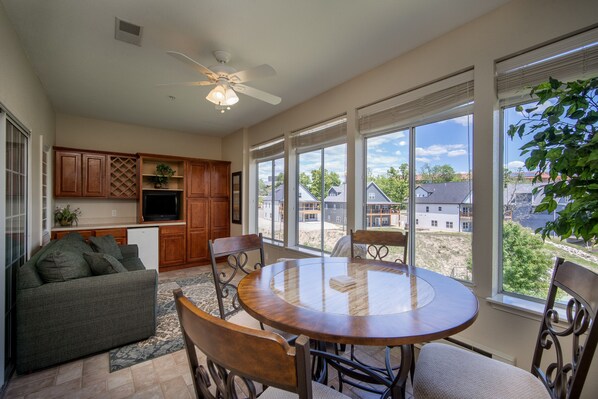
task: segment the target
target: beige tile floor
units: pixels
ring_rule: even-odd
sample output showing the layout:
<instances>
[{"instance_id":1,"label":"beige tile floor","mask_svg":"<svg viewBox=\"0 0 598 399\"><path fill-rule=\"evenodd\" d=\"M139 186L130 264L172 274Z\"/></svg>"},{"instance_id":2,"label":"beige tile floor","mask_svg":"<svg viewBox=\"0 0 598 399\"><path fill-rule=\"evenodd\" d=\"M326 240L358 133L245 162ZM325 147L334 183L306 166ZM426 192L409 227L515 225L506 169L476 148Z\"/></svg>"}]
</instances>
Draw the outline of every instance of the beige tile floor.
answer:
<instances>
[{"instance_id":1,"label":"beige tile floor","mask_svg":"<svg viewBox=\"0 0 598 399\"><path fill-rule=\"evenodd\" d=\"M177 399L196 398L185 352L182 350L177 352L157 358L111 373L109 371L109 361L107 352L88 357L23 376L13 376L8 385L5 395L5 399L37 399L70 398L74 399L97 398L154 398ZM381 361L384 357L384 348L374 347L370 348L360 347L357 352L360 357L369 362L382 365ZM160 282L192 275L197 272L198 267L160 274ZM343 392L350 397L357 399L369 399L377 397L377 395L345 385ZM332 370L329 385L338 388L336 373ZM411 399L411 386L407 387L407 399Z\"/></svg>"}]
</instances>

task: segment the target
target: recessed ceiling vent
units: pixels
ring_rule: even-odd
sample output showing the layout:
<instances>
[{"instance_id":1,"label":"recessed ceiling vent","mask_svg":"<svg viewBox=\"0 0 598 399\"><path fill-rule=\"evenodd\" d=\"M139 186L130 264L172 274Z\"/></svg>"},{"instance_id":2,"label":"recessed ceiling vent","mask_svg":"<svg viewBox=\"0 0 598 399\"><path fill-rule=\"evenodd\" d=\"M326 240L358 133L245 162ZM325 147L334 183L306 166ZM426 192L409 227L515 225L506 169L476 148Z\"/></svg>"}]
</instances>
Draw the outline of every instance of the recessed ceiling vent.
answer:
<instances>
[{"instance_id":1,"label":"recessed ceiling vent","mask_svg":"<svg viewBox=\"0 0 598 399\"><path fill-rule=\"evenodd\" d=\"M132 44L136 45L141 46L142 32L143 34L143 27L120 19L117 16L115 19L115 39Z\"/></svg>"}]
</instances>

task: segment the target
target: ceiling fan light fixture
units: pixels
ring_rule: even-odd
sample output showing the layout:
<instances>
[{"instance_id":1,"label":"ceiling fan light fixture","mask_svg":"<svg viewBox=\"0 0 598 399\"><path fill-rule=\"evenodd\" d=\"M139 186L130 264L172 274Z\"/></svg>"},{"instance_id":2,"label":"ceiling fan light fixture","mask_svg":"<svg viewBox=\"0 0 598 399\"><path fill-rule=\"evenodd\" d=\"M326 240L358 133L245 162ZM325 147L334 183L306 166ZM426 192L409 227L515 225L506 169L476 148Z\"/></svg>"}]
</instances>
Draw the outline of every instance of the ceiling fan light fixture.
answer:
<instances>
[{"instance_id":1,"label":"ceiling fan light fixture","mask_svg":"<svg viewBox=\"0 0 598 399\"><path fill-rule=\"evenodd\" d=\"M229 106L236 104L239 100L239 99L235 92L232 88L228 87L225 92L225 99L224 103Z\"/></svg>"},{"instance_id":2,"label":"ceiling fan light fixture","mask_svg":"<svg viewBox=\"0 0 598 399\"><path fill-rule=\"evenodd\" d=\"M220 84L215 87L210 92L206 97L207 100L217 105L223 104L226 98L226 90L223 85L220 85Z\"/></svg>"}]
</instances>

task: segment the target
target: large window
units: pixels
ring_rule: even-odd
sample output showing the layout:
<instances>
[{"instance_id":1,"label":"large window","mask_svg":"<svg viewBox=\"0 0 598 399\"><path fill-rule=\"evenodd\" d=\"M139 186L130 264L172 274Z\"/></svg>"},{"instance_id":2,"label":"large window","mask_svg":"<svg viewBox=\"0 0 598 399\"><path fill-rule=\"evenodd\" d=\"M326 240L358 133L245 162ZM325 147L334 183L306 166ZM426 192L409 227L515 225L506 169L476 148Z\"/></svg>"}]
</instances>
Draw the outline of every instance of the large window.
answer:
<instances>
[{"instance_id":1,"label":"large window","mask_svg":"<svg viewBox=\"0 0 598 399\"><path fill-rule=\"evenodd\" d=\"M366 160L367 176L364 226L368 229L393 230L408 232L410 245L408 262L463 280L471 280L472 246L472 188L471 179L473 120L472 110L473 96L472 73L465 73L421 89L358 111L360 133L366 137Z\"/></svg>"},{"instance_id":2,"label":"large window","mask_svg":"<svg viewBox=\"0 0 598 399\"><path fill-rule=\"evenodd\" d=\"M569 199L560 198L554 211L534 212L543 197L542 187L546 180L532 182L536 171L526 169L526 161L532 153L522 153L521 148L532 138L527 136L510 138L506 134L508 127L524 118L524 114L517 111L517 105L523 105L524 110L538 103L529 99L530 88L552 77L565 81L598 76L598 70L594 61L598 56L598 33L591 31L497 64L497 85L501 106L503 138L502 208L502 261L501 286L503 292L538 299L546 299L555 257L560 257L598 270L598 255L591 250L590 244L572 236L564 241L553 235L544 239L534 231L559 217L559 213L568 204ZM550 99L543 107L552 105Z\"/></svg>"},{"instance_id":3,"label":"large window","mask_svg":"<svg viewBox=\"0 0 598 399\"><path fill-rule=\"evenodd\" d=\"M296 196L297 245L323 252L330 253L338 239L347 234L346 180L346 118L339 118L311 128L294 133L294 145L297 151L297 177Z\"/></svg>"},{"instance_id":4,"label":"large window","mask_svg":"<svg viewBox=\"0 0 598 399\"><path fill-rule=\"evenodd\" d=\"M252 160L255 162L256 168L257 185L255 193L256 215L256 226L257 233L261 233L265 239L280 243L284 242L285 187L284 186L285 179L284 164L284 138L281 137L259 145L253 146L250 150Z\"/></svg>"},{"instance_id":5,"label":"large window","mask_svg":"<svg viewBox=\"0 0 598 399\"><path fill-rule=\"evenodd\" d=\"M258 232L262 233L263 237L282 242L284 239L284 197L285 193L284 188L284 158L277 158L277 159L260 162L257 164L258 176L258 201L258 214L257 218Z\"/></svg>"}]
</instances>

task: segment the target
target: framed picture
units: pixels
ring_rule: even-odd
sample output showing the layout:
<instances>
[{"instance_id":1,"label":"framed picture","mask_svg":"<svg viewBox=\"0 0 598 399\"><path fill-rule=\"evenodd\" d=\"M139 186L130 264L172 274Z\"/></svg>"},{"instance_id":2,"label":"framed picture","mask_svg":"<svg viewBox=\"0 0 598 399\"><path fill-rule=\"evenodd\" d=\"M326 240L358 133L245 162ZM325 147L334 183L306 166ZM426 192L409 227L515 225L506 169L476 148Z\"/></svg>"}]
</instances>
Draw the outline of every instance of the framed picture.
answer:
<instances>
[{"instance_id":1,"label":"framed picture","mask_svg":"<svg viewBox=\"0 0 598 399\"><path fill-rule=\"evenodd\" d=\"M231 218L231 222L237 224L242 224L242 172L241 171L232 173L232 177L231 182L232 187L231 194L232 192L231 203L232 213Z\"/></svg>"}]
</instances>

